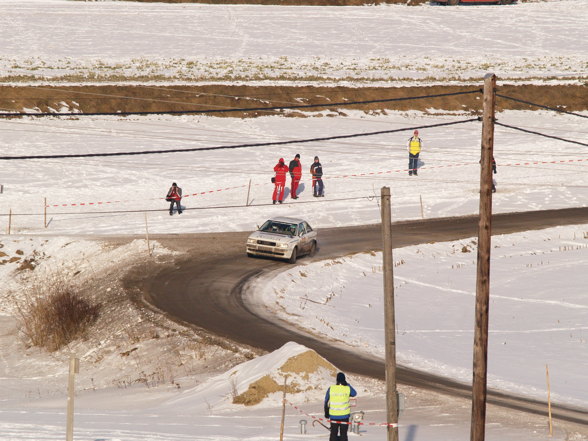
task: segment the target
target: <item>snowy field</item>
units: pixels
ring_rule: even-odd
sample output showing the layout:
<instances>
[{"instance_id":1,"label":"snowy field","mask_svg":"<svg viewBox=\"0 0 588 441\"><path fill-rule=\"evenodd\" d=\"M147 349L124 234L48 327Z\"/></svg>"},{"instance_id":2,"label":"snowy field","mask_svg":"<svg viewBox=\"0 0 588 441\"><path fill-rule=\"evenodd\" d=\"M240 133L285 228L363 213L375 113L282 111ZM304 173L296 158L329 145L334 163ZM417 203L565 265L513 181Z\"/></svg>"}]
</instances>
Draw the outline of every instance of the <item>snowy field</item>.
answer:
<instances>
[{"instance_id":1,"label":"snowy field","mask_svg":"<svg viewBox=\"0 0 588 441\"><path fill-rule=\"evenodd\" d=\"M585 34L588 21L588 3L584 0L555 0L498 7L494 6L458 7L382 5L375 7L277 7L233 5L222 6L123 2L71 2L60 0L3 0L0 5L0 79L18 83L43 79L49 82L154 81L200 82L223 81L302 82L306 83L330 81L340 84L417 84L475 81L489 71L495 71L502 80L544 83L552 81L586 81L588 56Z\"/></svg>"},{"instance_id":2,"label":"snowy field","mask_svg":"<svg viewBox=\"0 0 588 441\"><path fill-rule=\"evenodd\" d=\"M82 159L1 161L0 228L0 256L0 345L0 438L7 441L51 441L64 439L67 355L23 351L6 296L24 284L19 266L30 257L40 262L36 272L53 267L82 272L78 277L119 271L145 253L142 240L116 248L101 246L101 240L119 234L144 234L147 221L150 233L249 231L272 215L304 216L315 228L376 223L380 218L378 197L381 186L391 186L394 221L477 214L481 124L475 122L420 131L424 141L419 177L408 177L406 143L412 127L471 118L467 115L430 109L428 113L392 112L382 116L347 111L347 118L327 112L307 118L262 117L254 119L156 116L152 117L0 120L0 155L63 154L190 148L290 140L407 128L399 133L334 141L172 154ZM111 2L69 2L58 0L0 0L0 78L10 83L132 81L144 77L172 82L255 80L344 84L481 82L482 75L493 70L502 79L559 84L586 80L588 4L585 0L548 1L501 7L384 6L357 8L260 7ZM586 292L587 224L494 238L489 372L491 385L508 392L545 399L545 365L549 365L554 401L587 408L588 383L581 369L587 364ZM142 364L136 350L123 364L116 350L100 363L94 351L83 352L78 386L75 440L96 441L270 440L278 438L281 395L273 394L251 409L230 403L232 397L266 374L280 380L281 365L305 349L289 344L280 351L235 367L229 372L177 378L182 387L113 386L111 380ZM399 359L405 364L465 381L470 380L475 248L470 240L395 250ZM381 354L381 326L377 315L381 277L380 256L363 255L295 267L274 278L271 292L257 291L272 309L278 303L308 328L346 341L369 354ZM588 200L588 152L585 147L496 127L497 192L493 197L494 213L587 206ZM399 434L402 441L469 440L469 402L402 390L408 396ZM547 436L545 419L490 409L486 438L493 441L588 440L588 433L568 433L558 424L553 438ZM548 112L508 112L496 115L500 122L586 143L587 119ZM299 200L271 206L272 170L279 157L289 160L300 152L304 172ZM360 393L357 408L365 411L368 422L384 421L383 385L365 378L351 378ZM289 398L306 413L322 416L321 399L333 374L320 370L308 381L315 388ZM308 426L308 435L300 434L298 420L311 418L288 406L285 440L328 439L324 428ZM308 170L314 156L319 155L325 172L326 198L312 199ZM173 180L184 189L184 214L170 217L163 197ZM384 439L384 429L365 425L360 438L367 441ZM157 357L160 339L141 343L140 350ZM344 325L336 332L324 325L336 315ZM317 280L328 280L329 292L316 291ZM111 341L96 341L108 350ZM361 288L361 303L353 299ZM162 258L170 253L158 247Z\"/></svg>"},{"instance_id":3,"label":"snowy field","mask_svg":"<svg viewBox=\"0 0 588 441\"><path fill-rule=\"evenodd\" d=\"M3 193L0 197L0 228L7 231L11 209L11 233L59 234L141 234L145 232L145 211L151 233L227 231L250 231L272 215L304 216L314 228L375 223L380 220L378 197L382 186L391 187L394 220L400 220L476 214L478 209L481 122L473 122L454 126L420 130L424 142L419 177L409 176L406 143L412 131L344 140L275 146L170 154L92 158L9 161L2 161ZM368 116L359 112L350 112L348 117L298 118L266 117L251 119L200 117L140 117L67 120L0 120L4 151L10 155L112 152L190 148L290 140L396 129L468 119L467 115L425 115L414 113L391 113L386 116ZM588 202L588 151L583 147L498 127L495 138L496 178L498 190L493 199L495 213L585 206ZM497 115L500 122L578 141L586 138L586 119L543 112L511 112ZM287 198L283 206L271 206L273 168L279 158L291 159L300 152L303 173L298 201ZM315 155L319 156L324 169L325 198L313 199L308 169ZM173 180L184 190L185 213L170 218L164 197ZM47 228L43 227L45 197L47 201Z\"/></svg>"}]
</instances>

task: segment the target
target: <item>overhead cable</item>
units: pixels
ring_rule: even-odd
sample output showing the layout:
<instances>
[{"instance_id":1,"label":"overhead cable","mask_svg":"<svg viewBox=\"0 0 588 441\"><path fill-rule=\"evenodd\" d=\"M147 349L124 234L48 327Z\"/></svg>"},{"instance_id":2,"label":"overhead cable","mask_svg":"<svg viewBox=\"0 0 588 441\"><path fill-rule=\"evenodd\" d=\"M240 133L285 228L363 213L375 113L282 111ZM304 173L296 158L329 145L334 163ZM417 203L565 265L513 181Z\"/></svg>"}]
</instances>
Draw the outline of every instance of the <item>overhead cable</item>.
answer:
<instances>
[{"instance_id":1,"label":"overhead cable","mask_svg":"<svg viewBox=\"0 0 588 441\"><path fill-rule=\"evenodd\" d=\"M265 107L239 108L206 109L196 110L174 110L152 111L120 112L90 112L86 113L76 112L71 112L55 113L51 112L25 113L14 112L10 113L0 113L0 117L20 117L24 116L39 117L54 116L52 117L73 116L77 117L84 116L111 116L152 115L167 114L172 115L195 114L208 114L234 112L242 112L273 111L287 109L306 109L326 107L345 107L353 105L359 105L424 99L461 95L477 93L481 93L480 89L467 91L406 97L373 100L351 101L314 104L294 105L288 105Z\"/></svg>"},{"instance_id":2,"label":"overhead cable","mask_svg":"<svg viewBox=\"0 0 588 441\"><path fill-rule=\"evenodd\" d=\"M0 160L18 160L41 159L72 158L104 157L117 156L143 155L154 154L179 153L202 151L256 147L296 144L344 139L386 134L419 129L423 129L461 124L478 121L478 118L471 118L471 119L435 124L379 131L322 137L269 142L229 145L175 149L144 151L134 151L103 153L70 154L50 155L33 155L11 156L0 156Z\"/></svg>"},{"instance_id":3,"label":"overhead cable","mask_svg":"<svg viewBox=\"0 0 588 441\"><path fill-rule=\"evenodd\" d=\"M495 121L496 125L527 133L528 133L544 137L554 139L561 141L580 145L584 146L588 146L588 143L585 143L577 141L571 140L556 136L546 134L531 130L509 125Z\"/></svg>"},{"instance_id":4,"label":"overhead cable","mask_svg":"<svg viewBox=\"0 0 588 441\"><path fill-rule=\"evenodd\" d=\"M551 107L544 105L535 103L517 98L512 97L496 93L496 96L502 98L513 101L525 104L532 106L541 108L553 111L560 113L568 114L584 118L588 118L588 115L583 115L578 113L567 111L557 108Z\"/></svg>"}]
</instances>

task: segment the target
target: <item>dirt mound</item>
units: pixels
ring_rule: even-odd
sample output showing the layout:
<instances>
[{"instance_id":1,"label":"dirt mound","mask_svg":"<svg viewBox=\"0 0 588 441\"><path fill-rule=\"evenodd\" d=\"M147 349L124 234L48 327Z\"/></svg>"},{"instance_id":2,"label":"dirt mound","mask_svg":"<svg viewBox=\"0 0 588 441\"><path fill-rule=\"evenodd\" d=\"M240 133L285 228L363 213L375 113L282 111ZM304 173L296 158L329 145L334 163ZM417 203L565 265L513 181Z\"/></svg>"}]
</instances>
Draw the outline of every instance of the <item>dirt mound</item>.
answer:
<instances>
[{"instance_id":1,"label":"dirt mound","mask_svg":"<svg viewBox=\"0 0 588 441\"><path fill-rule=\"evenodd\" d=\"M286 393L291 395L311 390L323 388L325 383L324 378L324 374L334 378L337 369L330 363L319 355L313 350L309 350L288 359L279 369L279 375L286 379ZM244 392L234 397L233 403L248 406L259 404L272 393L284 391L284 385L283 380L279 383L269 374L248 385L248 389Z\"/></svg>"},{"instance_id":2,"label":"dirt mound","mask_svg":"<svg viewBox=\"0 0 588 441\"><path fill-rule=\"evenodd\" d=\"M37 109L43 112L77 110L84 113L107 112L171 112L210 109L252 109L262 107L349 102L453 93L474 90L479 86L368 87L286 86L263 86L210 84L208 85L164 86L120 85L68 86L57 87L45 86L0 86L0 108L7 112L23 112L27 109ZM405 111L411 110L424 111L430 109L479 113L483 102L481 93L371 104L327 106L309 109L313 111L331 111L337 114L350 108L367 112L384 112L388 110ZM505 85L497 87L499 93L528 101L572 111L588 110L587 85ZM302 113L277 109L270 111L249 110L213 113L209 115L223 117L251 117L280 114L303 117ZM498 98L496 111L509 110L539 110L535 107L518 102Z\"/></svg>"}]
</instances>

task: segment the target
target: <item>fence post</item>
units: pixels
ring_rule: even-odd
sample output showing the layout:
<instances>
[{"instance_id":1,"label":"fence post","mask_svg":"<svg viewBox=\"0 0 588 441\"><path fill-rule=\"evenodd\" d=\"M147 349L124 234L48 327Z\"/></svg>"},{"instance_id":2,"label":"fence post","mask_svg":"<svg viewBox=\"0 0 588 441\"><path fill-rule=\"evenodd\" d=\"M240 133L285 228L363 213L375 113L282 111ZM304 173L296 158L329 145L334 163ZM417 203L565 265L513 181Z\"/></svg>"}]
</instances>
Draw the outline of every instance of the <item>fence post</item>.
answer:
<instances>
[{"instance_id":1,"label":"fence post","mask_svg":"<svg viewBox=\"0 0 588 441\"><path fill-rule=\"evenodd\" d=\"M75 382L75 374L79 372L79 359L72 355L70 358L69 366L68 387L67 412L67 420L66 437L66 441L73 441L73 430L74 408Z\"/></svg>"},{"instance_id":2,"label":"fence post","mask_svg":"<svg viewBox=\"0 0 588 441\"><path fill-rule=\"evenodd\" d=\"M249 200L251 184L251 180L250 178L249 182L247 194L246 206L249 206Z\"/></svg>"},{"instance_id":3,"label":"fence post","mask_svg":"<svg viewBox=\"0 0 588 441\"><path fill-rule=\"evenodd\" d=\"M149 256L152 256L150 244L148 227L147 214L148 213L144 212L145 222L146 235L146 239L148 251Z\"/></svg>"},{"instance_id":4,"label":"fence post","mask_svg":"<svg viewBox=\"0 0 588 441\"><path fill-rule=\"evenodd\" d=\"M548 365L546 363L546 379L547 383L548 401L548 416L549 436L551 437L553 434L552 413L551 408L550 387L550 381Z\"/></svg>"},{"instance_id":5,"label":"fence post","mask_svg":"<svg viewBox=\"0 0 588 441\"><path fill-rule=\"evenodd\" d=\"M11 233L11 227L12 213L12 209L10 209L9 212L8 225L7 234L10 235Z\"/></svg>"},{"instance_id":6,"label":"fence post","mask_svg":"<svg viewBox=\"0 0 588 441\"><path fill-rule=\"evenodd\" d=\"M287 375L284 379L284 386L283 393L281 422L280 431L280 441L283 441L284 429L285 421L285 417L286 397L286 393Z\"/></svg>"},{"instance_id":7,"label":"fence post","mask_svg":"<svg viewBox=\"0 0 588 441\"><path fill-rule=\"evenodd\" d=\"M44 201L44 228L47 228L47 199L45 196Z\"/></svg>"}]
</instances>

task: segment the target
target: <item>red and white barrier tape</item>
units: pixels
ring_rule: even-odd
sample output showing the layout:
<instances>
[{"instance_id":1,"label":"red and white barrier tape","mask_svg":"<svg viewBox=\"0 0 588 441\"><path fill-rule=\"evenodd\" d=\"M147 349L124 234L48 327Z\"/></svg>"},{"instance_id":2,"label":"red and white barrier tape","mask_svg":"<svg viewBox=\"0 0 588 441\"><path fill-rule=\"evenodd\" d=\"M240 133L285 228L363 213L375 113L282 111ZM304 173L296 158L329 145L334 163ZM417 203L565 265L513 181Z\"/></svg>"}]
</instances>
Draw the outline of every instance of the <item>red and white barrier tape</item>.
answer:
<instances>
[{"instance_id":1,"label":"red and white barrier tape","mask_svg":"<svg viewBox=\"0 0 588 441\"><path fill-rule=\"evenodd\" d=\"M588 161L588 157L583 159L556 160L552 161L536 161L500 164L500 167L517 166L523 166L547 164L556 164ZM328 179L337 179L355 177L360 177L387 174L396 173L403 173L408 171L408 169L397 169L391 170L342 175L329 176ZM47 207L61 207L96 206L110 204L134 202L130 200L116 200L112 201L106 201L64 204L48 204ZM211 190L184 195L183 197L197 196L224 191L247 187L247 185L239 185L241 186L230 187L219 189ZM423 167L422 170L427 170L444 168L460 167L475 164L473 163L459 163L443 165ZM153 198L150 200L163 200L166 198ZM254 184L257 186L267 184Z\"/></svg>"},{"instance_id":2,"label":"red and white barrier tape","mask_svg":"<svg viewBox=\"0 0 588 441\"><path fill-rule=\"evenodd\" d=\"M81 203L59 204L48 204L47 207L65 207L70 206L74 207L83 206L96 206L109 204L122 203L135 202L130 200L116 200L112 201L108 201L90 202ZM193 196L205 195L206 194L247 187L244 185L240 186L230 187L219 189L211 190L189 194L184 195L183 198ZM165 200L165 198L152 198L149 200Z\"/></svg>"},{"instance_id":3,"label":"red and white barrier tape","mask_svg":"<svg viewBox=\"0 0 588 441\"><path fill-rule=\"evenodd\" d=\"M354 424L367 426L392 427L399 427L398 423L385 423L363 422L358 422L334 420L314 416L305 412L299 407L288 401L286 401L288 404L297 410L302 414L305 415L314 420L320 421L322 423L334 423L350 425Z\"/></svg>"}]
</instances>

